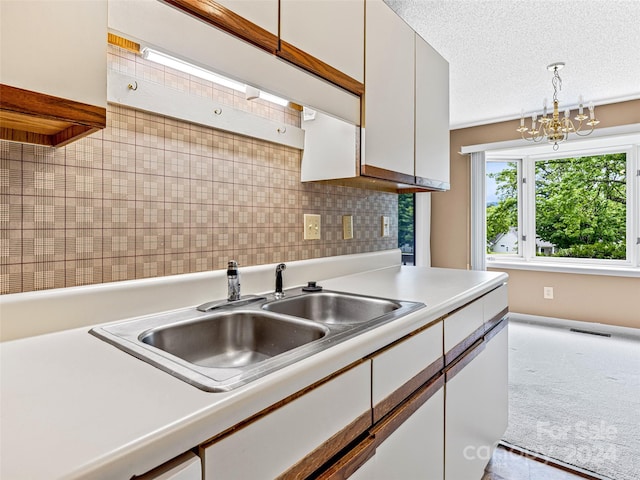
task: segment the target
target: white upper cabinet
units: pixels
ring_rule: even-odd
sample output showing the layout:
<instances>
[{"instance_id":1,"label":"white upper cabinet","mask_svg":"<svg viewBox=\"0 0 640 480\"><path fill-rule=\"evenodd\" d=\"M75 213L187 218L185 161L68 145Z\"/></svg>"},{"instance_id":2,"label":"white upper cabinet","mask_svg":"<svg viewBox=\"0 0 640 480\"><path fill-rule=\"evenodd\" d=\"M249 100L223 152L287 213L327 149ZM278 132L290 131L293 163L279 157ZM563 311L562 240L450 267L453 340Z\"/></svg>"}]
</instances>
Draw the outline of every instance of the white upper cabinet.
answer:
<instances>
[{"instance_id":1,"label":"white upper cabinet","mask_svg":"<svg viewBox=\"0 0 640 480\"><path fill-rule=\"evenodd\" d=\"M0 4L0 124L0 139L58 147L106 127L107 86L106 82L107 28L107 0L79 1L32 0L28 1L2 0Z\"/></svg>"},{"instance_id":2,"label":"white upper cabinet","mask_svg":"<svg viewBox=\"0 0 640 480\"><path fill-rule=\"evenodd\" d=\"M363 125L365 129L363 154L361 160L362 166L378 168L414 177L414 52L415 46L414 31L381 0L366 0L365 98Z\"/></svg>"},{"instance_id":3,"label":"white upper cabinet","mask_svg":"<svg viewBox=\"0 0 640 480\"><path fill-rule=\"evenodd\" d=\"M447 61L416 33L416 72L415 109L415 174L420 185L443 189L448 189L450 176L449 165L450 160L449 121L449 66Z\"/></svg>"},{"instance_id":4,"label":"white upper cabinet","mask_svg":"<svg viewBox=\"0 0 640 480\"><path fill-rule=\"evenodd\" d=\"M33 0L27 1L1 0L0 9L0 83L32 91L106 108L107 0L82 2L72 1Z\"/></svg>"},{"instance_id":5,"label":"white upper cabinet","mask_svg":"<svg viewBox=\"0 0 640 480\"><path fill-rule=\"evenodd\" d=\"M256 25L277 36L278 34L278 0L216 0L216 3L230 10Z\"/></svg>"},{"instance_id":6,"label":"white upper cabinet","mask_svg":"<svg viewBox=\"0 0 640 480\"><path fill-rule=\"evenodd\" d=\"M109 5L109 30L148 46L153 46L160 50L189 62L290 100L301 105L308 105L355 124L360 122L360 103L359 98L284 61L277 57L220 29L216 28L164 3L153 0L111 1ZM205 48L208 44L216 48Z\"/></svg>"},{"instance_id":7,"label":"white upper cabinet","mask_svg":"<svg viewBox=\"0 0 640 480\"><path fill-rule=\"evenodd\" d=\"M280 0L280 40L294 46L308 54L362 83L364 82L364 0Z\"/></svg>"}]
</instances>

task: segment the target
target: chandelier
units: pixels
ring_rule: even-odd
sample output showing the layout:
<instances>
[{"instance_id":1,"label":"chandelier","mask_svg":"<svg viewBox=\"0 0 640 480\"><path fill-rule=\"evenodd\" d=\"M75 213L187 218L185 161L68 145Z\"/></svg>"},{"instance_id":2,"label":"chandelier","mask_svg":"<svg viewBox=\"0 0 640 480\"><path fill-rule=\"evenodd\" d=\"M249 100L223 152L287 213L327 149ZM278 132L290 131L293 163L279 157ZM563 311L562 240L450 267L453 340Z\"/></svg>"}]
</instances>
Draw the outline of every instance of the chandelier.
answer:
<instances>
[{"instance_id":1,"label":"chandelier","mask_svg":"<svg viewBox=\"0 0 640 480\"><path fill-rule=\"evenodd\" d=\"M535 113L531 116L531 128L524 126L524 111L521 115L520 122L520 127L516 130L521 133L522 138L528 141L539 142L546 140L553 145L553 150L558 150L559 144L567 140L570 133L574 133L579 136L586 136L592 133L595 127L600 122L595 117L593 101L588 105L589 115L585 114L582 97L580 95L579 102L578 113L574 119L570 119L570 109L564 110L564 117L560 119L559 108L559 104L557 96L558 90L561 90L562 82L558 72L565 66L564 62L556 62L547 66L548 70L553 72L552 84L554 89L553 100L553 112L551 118L547 114L547 100L545 99L543 105L543 115L538 119ZM591 129L583 133L581 130L586 119L590 119L585 123ZM575 125L573 120L579 123Z\"/></svg>"}]
</instances>

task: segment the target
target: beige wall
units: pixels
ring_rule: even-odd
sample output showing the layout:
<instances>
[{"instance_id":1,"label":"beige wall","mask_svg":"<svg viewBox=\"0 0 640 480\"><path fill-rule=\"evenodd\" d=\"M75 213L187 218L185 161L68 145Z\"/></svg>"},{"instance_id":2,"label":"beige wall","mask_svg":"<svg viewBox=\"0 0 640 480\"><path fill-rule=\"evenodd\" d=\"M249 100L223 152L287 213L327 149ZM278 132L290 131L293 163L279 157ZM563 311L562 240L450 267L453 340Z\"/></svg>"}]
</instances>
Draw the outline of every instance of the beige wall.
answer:
<instances>
[{"instance_id":1,"label":"beige wall","mask_svg":"<svg viewBox=\"0 0 640 480\"><path fill-rule=\"evenodd\" d=\"M114 105L108 105L106 129L59 149L0 141L0 294L5 294L195 272L224 268L230 259L236 259L241 267L270 263L385 250L397 247L397 194L300 181L300 150ZM124 50L109 47L109 68L154 82L285 124L300 125L300 111L259 100L250 101L234 91L159 65ZM303 214L321 214L321 240L303 240ZM354 239L342 239L342 215L353 215ZM391 237L380 236L380 216L391 217Z\"/></svg>"},{"instance_id":2,"label":"beige wall","mask_svg":"<svg viewBox=\"0 0 640 480\"><path fill-rule=\"evenodd\" d=\"M511 311L520 313L630 327L640 328L640 306L638 298L640 291L640 278L572 274L517 270L500 270L509 273L509 305ZM554 287L554 300L543 299L543 287Z\"/></svg>"},{"instance_id":3,"label":"beige wall","mask_svg":"<svg viewBox=\"0 0 640 480\"><path fill-rule=\"evenodd\" d=\"M640 290L640 278L624 278L608 276L563 274L540 272L510 270L510 308L514 312L635 327L640 329L640 306L637 301ZM451 191L432 195L431 263L435 267L470 268L470 156L457 153L465 146L516 139L518 120L514 120L451 131ZM640 100L625 102L597 107L596 111L601 127L640 123ZM542 299L542 286L556 286L556 298L551 301Z\"/></svg>"}]
</instances>

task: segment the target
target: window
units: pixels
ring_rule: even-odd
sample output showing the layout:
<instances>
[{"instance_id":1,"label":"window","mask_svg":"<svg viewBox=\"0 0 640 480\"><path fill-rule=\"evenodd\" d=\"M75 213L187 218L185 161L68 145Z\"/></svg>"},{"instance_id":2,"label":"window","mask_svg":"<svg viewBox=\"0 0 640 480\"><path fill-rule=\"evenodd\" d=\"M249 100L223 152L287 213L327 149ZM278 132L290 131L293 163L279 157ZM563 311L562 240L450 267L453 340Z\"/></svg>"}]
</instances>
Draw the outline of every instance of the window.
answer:
<instances>
[{"instance_id":1,"label":"window","mask_svg":"<svg viewBox=\"0 0 640 480\"><path fill-rule=\"evenodd\" d=\"M627 167L626 152L599 155L535 161L535 222L536 256L626 260L627 186Z\"/></svg>"},{"instance_id":2,"label":"window","mask_svg":"<svg viewBox=\"0 0 640 480\"><path fill-rule=\"evenodd\" d=\"M519 182L520 161L494 161L488 160L486 166L486 231L487 255L518 255L519 223L519 198L520 194L517 187Z\"/></svg>"},{"instance_id":3,"label":"window","mask_svg":"<svg viewBox=\"0 0 640 480\"><path fill-rule=\"evenodd\" d=\"M475 215L484 215L484 219L475 221L484 231L486 258L489 266L503 263L519 268L535 267L541 269L564 266L623 269L640 266L640 173L637 156L640 149L636 140L635 145L609 146L562 152L540 153L542 149L490 151L474 158L484 166L484 180L483 193L474 192L474 201L483 201L485 211L474 209ZM479 230L475 242L479 241Z\"/></svg>"},{"instance_id":4,"label":"window","mask_svg":"<svg viewBox=\"0 0 640 480\"><path fill-rule=\"evenodd\" d=\"M401 250L402 254L402 261L403 265L415 265L415 238L414 234L415 226L415 194L398 194L398 246Z\"/></svg>"}]
</instances>

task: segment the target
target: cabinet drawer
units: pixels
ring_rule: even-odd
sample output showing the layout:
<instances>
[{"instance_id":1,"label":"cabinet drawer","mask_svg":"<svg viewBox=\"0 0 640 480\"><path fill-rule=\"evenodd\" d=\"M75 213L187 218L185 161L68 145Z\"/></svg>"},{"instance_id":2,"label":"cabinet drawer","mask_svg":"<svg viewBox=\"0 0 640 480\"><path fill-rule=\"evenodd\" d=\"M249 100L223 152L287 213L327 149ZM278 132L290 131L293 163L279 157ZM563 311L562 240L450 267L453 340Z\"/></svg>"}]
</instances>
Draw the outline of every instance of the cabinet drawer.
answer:
<instances>
[{"instance_id":1,"label":"cabinet drawer","mask_svg":"<svg viewBox=\"0 0 640 480\"><path fill-rule=\"evenodd\" d=\"M483 322L484 315L483 298L480 298L450 315L444 319L444 351L447 364L462 353L484 333Z\"/></svg>"},{"instance_id":2,"label":"cabinet drawer","mask_svg":"<svg viewBox=\"0 0 640 480\"><path fill-rule=\"evenodd\" d=\"M374 422L379 419L387 413L412 392L443 368L442 349L442 322L438 322L383 351L375 355L372 359L372 402L374 409Z\"/></svg>"},{"instance_id":3,"label":"cabinet drawer","mask_svg":"<svg viewBox=\"0 0 640 480\"><path fill-rule=\"evenodd\" d=\"M204 480L245 479L271 479L276 478L364 414L368 414L370 410L370 390L371 386L370 363L366 361L332 379L231 434L203 448ZM351 438L342 435L339 440L332 439L331 446L338 449L326 458L317 458L318 464L313 468L305 466L300 472L300 477L305 477L372 424L368 415L366 425ZM311 464L314 460L306 459L304 464Z\"/></svg>"},{"instance_id":4,"label":"cabinet drawer","mask_svg":"<svg viewBox=\"0 0 640 480\"><path fill-rule=\"evenodd\" d=\"M494 326L502 317L505 314L508 307L508 289L506 285L504 285L492 291L483 297L484 303L484 312L483 317L486 329L487 330Z\"/></svg>"}]
</instances>

